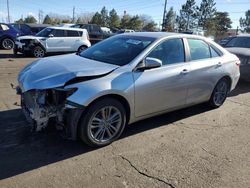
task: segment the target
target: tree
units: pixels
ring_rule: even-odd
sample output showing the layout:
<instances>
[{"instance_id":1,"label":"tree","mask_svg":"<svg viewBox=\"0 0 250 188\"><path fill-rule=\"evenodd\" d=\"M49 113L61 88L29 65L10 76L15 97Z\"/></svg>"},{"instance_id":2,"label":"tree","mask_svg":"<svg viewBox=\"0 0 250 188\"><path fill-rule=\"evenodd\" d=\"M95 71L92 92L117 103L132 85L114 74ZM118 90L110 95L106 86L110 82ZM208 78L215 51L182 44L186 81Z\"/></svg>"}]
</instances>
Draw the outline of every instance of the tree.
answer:
<instances>
[{"instance_id":1,"label":"tree","mask_svg":"<svg viewBox=\"0 0 250 188\"><path fill-rule=\"evenodd\" d=\"M155 32L156 30L156 28L157 24L153 21L152 21L148 23L141 29L144 31Z\"/></svg>"},{"instance_id":2,"label":"tree","mask_svg":"<svg viewBox=\"0 0 250 188\"><path fill-rule=\"evenodd\" d=\"M20 19L15 21L15 23L19 24L23 24L24 22L24 21L21 17Z\"/></svg>"},{"instance_id":3,"label":"tree","mask_svg":"<svg viewBox=\"0 0 250 188\"><path fill-rule=\"evenodd\" d=\"M52 20L49 15L46 15L43 21L43 24L53 24Z\"/></svg>"},{"instance_id":4,"label":"tree","mask_svg":"<svg viewBox=\"0 0 250 188\"><path fill-rule=\"evenodd\" d=\"M165 22L163 24L163 28L162 30L164 31L173 32L174 30L175 14L172 6L169 11L168 11L166 15Z\"/></svg>"},{"instance_id":5,"label":"tree","mask_svg":"<svg viewBox=\"0 0 250 188\"><path fill-rule=\"evenodd\" d=\"M116 11L114 10L116 9L112 9L109 13L109 27L112 28L119 28L120 24L120 20L119 16L118 16Z\"/></svg>"},{"instance_id":6,"label":"tree","mask_svg":"<svg viewBox=\"0 0 250 188\"><path fill-rule=\"evenodd\" d=\"M250 33L250 10L247 10L245 13L245 18L243 18L241 17L239 21L240 21L240 26L243 30L244 31L248 33Z\"/></svg>"},{"instance_id":7,"label":"tree","mask_svg":"<svg viewBox=\"0 0 250 188\"><path fill-rule=\"evenodd\" d=\"M210 26L213 21L213 19L216 13L216 7L215 9L216 2L215 4L214 0L202 0L200 5L201 6L197 7L198 26L203 28L205 30L209 29Z\"/></svg>"},{"instance_id":8,"label":"tree","mask_svg":"<svg viewBox=\"0 0 250 188\"><path fill-rule=\"evenodd\" d=\"M94 15L94 13L85 12L87 13L83 13L79 15L78 14L78 18L76 23L82 23L86 24L91 22L92 18Z\"/></svg>"},{"instance_id":9,"label":"tree","mask_svg":"<svg viewBox=\"0 0 250 188\"><path fill-rule=\"evenodd\" d=\"M108 26L108 18L109 20L108 16L108 12L105 6L104 6L101 11L100 13L101 17L101 24L99 25L106 27Z\"/></svg>"},{"instance_id":10,"label":"tree","mask_svg":"<svg viewBox=\"0 0 250 188\"><path fill-rule=\"evenodd\" d=\"M31 15L27 16L24 20L24 23L37 23L37 20Z\"/></svg>"},{"instance_id":11,"label":"tree","mask_svg":"<svg viewBox=\"0 0 250 188\"><path fill-rule=\"evenodd\" d=\"M102 17L100 13L98 12L96 12L92 18L90 22L90 23L100 25L102 25L103 21L102 23Z\"/></svg>"},{"instance_id":12,"label":"tree","mask_svg":"<svg viewBox=\"0 0 250 188\"><path fill-rule=\"evenodd\" d=\"M197 9L195 5L195 0L187 0L185 4L183 4L181 9L180 12L179 16L177 16L177 20L176 18L178 29L180 31L184 31L191 30L196 27L197 23L196 25L197 16L196 11Z\"/></svg>"},{"instance_id":13,"label":"tree","mask_svg":"<svg viewBox=\"0 0 250 188\"><path fill-rule=\"evenodd\" d=\"M142 28L142 22L139 17L138 15L134 16L129 20L129 27L134 30L141 30Z\"/></svg>"},{"instance_id":14,"label":"tree","mask_svg":"<svg viewBox=\"0 0 250 188\"><path fill-rule=\"evenodd\" d=\"M130 21L131 17L128 15L126 14L122 17L120 27L123 29L131 29L130 26Z\"/></svg>"},{"instance_id":15,"label":"tree","mask_svg":"<svg viewBox=\"0 0 250 188\"><path fill-rule=\"evenodd\" d=\"M214 19L214 21L216 24L216 30L215 35L217 38L221 38L224 37L225 33L229 30L228 29L232 27L231 25L232 23L231 18L230 20L228 12L216 12Z\"/></svg>"}]
</instances>

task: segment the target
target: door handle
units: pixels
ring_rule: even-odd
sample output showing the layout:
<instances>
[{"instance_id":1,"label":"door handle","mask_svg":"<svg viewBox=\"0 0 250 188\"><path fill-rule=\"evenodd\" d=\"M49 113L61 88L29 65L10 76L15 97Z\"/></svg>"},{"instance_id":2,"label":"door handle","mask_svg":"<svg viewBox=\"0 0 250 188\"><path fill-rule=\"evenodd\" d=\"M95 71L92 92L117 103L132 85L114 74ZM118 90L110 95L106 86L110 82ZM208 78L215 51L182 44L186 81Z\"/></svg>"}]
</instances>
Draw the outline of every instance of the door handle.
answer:
<instances>
[{"instance_id":1,"label":"door handle","mask_svg":"<svg viewBox=\"0 0 250 188\"><path fill-rule=\"evenodd\" d=\"M181 72L181 74L185 74L184 75L189 73L190 72L186 69L183 69Z\"/></svg>"},{"instance_id":2,"label":"door handle","mask_svg":"<svg viewBox=\"0 0 250 188\"><path fill-rule=\"evenodd\" d=\"M222 66L222 63L220 62L218 63L217 64L218 67Z\"/></svg>"}]
</instances>

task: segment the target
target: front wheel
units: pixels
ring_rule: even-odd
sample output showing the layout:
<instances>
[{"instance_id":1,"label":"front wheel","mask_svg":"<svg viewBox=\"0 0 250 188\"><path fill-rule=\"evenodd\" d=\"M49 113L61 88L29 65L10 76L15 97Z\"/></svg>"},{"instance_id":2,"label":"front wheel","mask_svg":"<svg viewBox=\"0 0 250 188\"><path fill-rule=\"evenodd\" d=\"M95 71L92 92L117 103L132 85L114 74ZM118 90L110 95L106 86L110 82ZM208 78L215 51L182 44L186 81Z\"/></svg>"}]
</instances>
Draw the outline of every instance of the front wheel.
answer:
<instances>
[{"instance_id":1,"label":"front wheel","mask_svg":"<svg viewBox=\"0 0 250 188\"><path fill-rule=\"evenodd\" d=\"M229 86L229 82L226 78L222 78L216 85L210 99L209 103L211 107L216 108L220 107L224 102L226 100L230 85Z\"/></svg>"},{"instance_id":2,"label":"front wheel","mask_svg":"<svg viewBox=\"0 0 250 188\"><path fill-rule=\"evenodd\" d=\"M37 46L33 49L33 53L34 57L41 58L45 56L45 51L42 47L38 46Z\"/></svg>"},{"instance_id":3,"label":"front wheel","mask_svg":"<svg viewBox=\"0 0 250 188\"><path fill-rule=\"evenodd\" d=\"M14 41L13 40L9 38L6 38L2 40L2 44L1 44L4 49L9 50L14 48Z\"/></svg>"},{"instance_id":4,"label":"front wheel","mask_svg":"<svg viewBox=\"0 0 250 188\"><path fill-rule=\"evenodd\" d=\"M84 142L90 146L95 147L99 147L108 145L114 141L119 138L124 129L126 122L126 112L122 104L118 101L114 99L110 98L104 98L91 105L81 119L79 132L80 137Z\"/></svg>"}]
</instances>

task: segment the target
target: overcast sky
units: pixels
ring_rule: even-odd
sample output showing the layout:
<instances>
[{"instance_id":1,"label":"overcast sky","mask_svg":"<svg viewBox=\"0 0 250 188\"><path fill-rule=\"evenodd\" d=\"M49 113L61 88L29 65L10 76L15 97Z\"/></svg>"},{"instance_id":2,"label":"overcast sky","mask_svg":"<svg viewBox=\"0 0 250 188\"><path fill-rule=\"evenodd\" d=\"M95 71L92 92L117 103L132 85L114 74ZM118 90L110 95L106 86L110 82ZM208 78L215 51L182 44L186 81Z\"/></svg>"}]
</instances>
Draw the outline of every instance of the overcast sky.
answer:
<instances>
[{"instance_id":1,"label":"overcast sky","mask_svg":"<svg viewBox=\"0 0 250 188\"><path fill-rule=\"evenodd\" d=\"M139 14L137 15L145 14L149 15L159 24L162 20L163 11L164 5L165 0L89 0L41 0L43 1L35 0L9 0L10 14L12 22L18 19L22 16L25 17L30 14L38 18L38 13L39 9L43 11L44 16L49 13L55 13L65 15L69 15L72 17L73 6L75 6L76 15L86 12L93 12L100 11L104 5L109 11L113 8L117 11L119 15L122 15L124 11L132 15ZM216 0L216 7L218 11L225 11L229 12L230 17L233 22L232 26L235 28L239 25L239 18L242 17L247 9L250 9L250 0ZM0 0L0 22L6 22L7 12L7 0ZM173 6L175 11L178 13L181 6L187 0L168 0L167 8ZM197 4L199 4L201 0L196 0Z\"/></svg>"}]
</instances>

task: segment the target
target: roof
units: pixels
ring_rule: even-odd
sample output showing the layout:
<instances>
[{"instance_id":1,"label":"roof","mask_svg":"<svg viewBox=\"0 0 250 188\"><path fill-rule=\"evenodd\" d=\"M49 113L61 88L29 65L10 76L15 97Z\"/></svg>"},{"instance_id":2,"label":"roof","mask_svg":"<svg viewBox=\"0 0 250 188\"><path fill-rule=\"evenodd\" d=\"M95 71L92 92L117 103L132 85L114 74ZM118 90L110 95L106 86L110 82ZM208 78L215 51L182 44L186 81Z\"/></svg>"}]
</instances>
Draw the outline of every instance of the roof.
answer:
<instances>
[{"instance_id":1,"label":"roof","mask_svg":"<svg viewBox=\"0 0 250 188\"><path fill-rule=\"evenodd\" d=\"M145 37L149 37L153 38L158 39L171 36L182 37L197 38L204 39L206 38L201 36L195 35L185 34L181 33L165 32L131 32L133 33L129 33L119 34L122 35L132 36Z\"/></svg>"},{"instance_id":2,"label":"roof","mask_svg":"<svg viewBox=\"0 0 250 188\"><path fill-rule=\"evenodd\" d=\"M51 26L47 28L62 30L68 30L81 31L88 31L86 29L78 28L65 27Z\"/></svg>"},{"instance_id":3,"label":"roof","mask_svg":"<svg viewBox=\"0 0 250 188\"><path fill-rule=\"evenodd\" d=\"M42 24L28 23L24 23L27 25L33 28L46 27L48 27L52 25L46 24Z\"/></svg>"}]
</instances>

